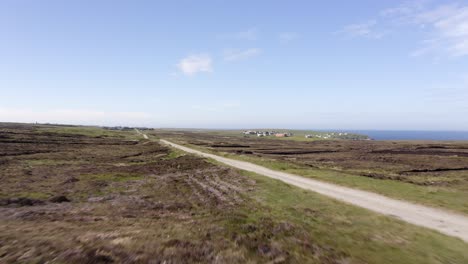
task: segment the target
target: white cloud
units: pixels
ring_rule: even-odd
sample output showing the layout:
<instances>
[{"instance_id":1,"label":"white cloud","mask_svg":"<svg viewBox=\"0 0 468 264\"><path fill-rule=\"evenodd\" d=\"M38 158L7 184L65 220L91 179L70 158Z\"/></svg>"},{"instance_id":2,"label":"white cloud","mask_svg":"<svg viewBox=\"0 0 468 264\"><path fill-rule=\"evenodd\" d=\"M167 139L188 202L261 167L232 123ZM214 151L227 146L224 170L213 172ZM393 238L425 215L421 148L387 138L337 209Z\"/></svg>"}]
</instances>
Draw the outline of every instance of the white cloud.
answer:
<instances>
[{"instance_id":1,"label":"white cloud","mask_svg":"<svg viewBox=\"0 0 468 264\"><path fill-rule=\"evenodd\" d=\"M300 36L297 33L293 32L284 32L279 34L279 39L282 44L288 43L298 38Z\"/></svg>"},{"instance_id":2,"label":"white cloud","mask_svg":"<svg viewBox=\"0 0 468 264\"><path fill-rule=\"evenodd\" d=\"M244 31L237 32L233 33L224 34L220 36L221 38L226 39L245 40L256 40L258 37L258 33L256 28L251 28Z\"/></svg>"},{"instance_id":3,"label":"white cloud","mask_svg":"<svg viewBox=\"0 0 468 264\"><path fill-rule=\"evenodd\" d=\"M385 9L380 12L381 17L395 17L397 16L401 18L408 18L412 16L416 12L423 9L425 6L429 1L427 0L414 0L410 1L406 1L401 4L398 6L390 8Z\"/></svg>"},{"instance_id":4,"label":"white cloud","mask_svg":"<svg viewBox=\"0 0 468 264\"><path fill-rule=\"evenodd\" d=\"M213 71L212 66L212 61L211 57L207 54L195 54L182 59L177 65L177 66L182 73L186 75L191 75L189 76L196 74L200 72L211 72Z\"/></svg>"},{"instance_id":5,"label":"white cloud","mask_svg":"<svg viewBox=\"0 0 468 264\"><path fill-rule=\"evenodd\" d=\"M468 6L464 7L461 7L448 12L443 16L433 22L433 26L437 33L439 39L446 41L448 46L447 49L451 55L456 56L461 56L468 55Z\"/></svg>"},{"instance_id":6,"label":"white cloud","mask_svg":"<svg viewBox=\"0 0 468 264\"><path fill-rule=\"evenodd\" d=\"M368 20L368 21L361 23L351 24L344 26L342 30L337 33L339 33L347 35L353 37L363 37L377 39L381 38L384 34L383 32L379 32L376 28L377 22L376 20Z\"/></svg>"},{"instance_id":7,"label":"white cloud","mask_svg":"<svg viewBox=\"0 0 468 264\"><path fill-rule=\"evenodd\" d=\"M429 36L421 42L421 47L412 53L412 55L419 56L427 54L435 54L439 56L444 54L455 57L468 55L468 6L462 6L455 3L442 5L431 7L427 7L427 1L418 1L414 2L408 2L394 8L384 10L381 14L384 19L390 19L391 22L397 22L398 25L415 26L424 31Z\"/></svg>"},{"instance_id":8,"label":"white cloud","mask_svg":"<svg viewBox=\"0 0 468 264\"><path fill-rule=\"evenodd\" d=\"M225 50L224 55L224 60L227 61L237 61L246 59L257 56L258 55L261 53L261 50L257 48L248 48L250 49L242 50Z\"/></svg>"},{"instance_id":9,"label":"white cloud","mask_svg":"<svg viewBox=\"0 0 468 264\"><path fill-rule=\"evenodd\" d=\"M414 0L404 2L398 6L382 10L376 18L363 23L353 24L345 26L340 32L351 36L358 37L379 38L384 36L386 32L391 32L397 28L411 28L418 29L418 32L426 34L426 37L420 43L420 47L410 53L413 56L420 56L429 54L434 56L438 59L449 56L452 57L468 56L468 5L462 5L458 3L453 3L441 5L434 5L436 2L429 0ZM376 24L381 29L385 29L383 34L376 31Z\"/></svg>"},{"instance_id":10,"label":"white cloud","mask_svg":"<svg viewBox=\"0 0 468 264\"><path fill-rule=\"evenodd\" d=\"M7 122L21 122L32 123L36 122L43 123L71 124L94 125L143 125L148 124L152 121L152 117L150 114L143 112L111 112L82 109L56 109L39 111L34 109L20 108L0 108L0 121Z\"/></svg>"}]
</instances>

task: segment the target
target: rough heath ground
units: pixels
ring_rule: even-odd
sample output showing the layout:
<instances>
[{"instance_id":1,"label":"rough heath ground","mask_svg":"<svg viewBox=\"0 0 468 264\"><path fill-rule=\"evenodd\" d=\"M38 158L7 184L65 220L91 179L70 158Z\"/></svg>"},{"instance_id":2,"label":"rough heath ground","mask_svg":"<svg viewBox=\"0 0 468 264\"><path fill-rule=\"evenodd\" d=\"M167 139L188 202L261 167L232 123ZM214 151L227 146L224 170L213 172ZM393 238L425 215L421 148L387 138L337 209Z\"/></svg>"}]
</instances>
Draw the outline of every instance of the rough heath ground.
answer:
<instances>
[{"instance_id":1,"label":"rough heath ground","mask_svg":"<svg viewBox=\"0 0 468 264\"><path fill-rule=\"evenodd\" d=\"M177 131L159 130L154 134L159 137L224 156L251 162L277 170L287 172L351 187L379 193L387 196L432 206L439 207L468 215L468 141L362 141L340 140L312 140L300 141L283 139L279 140L273 137L265 138L258 138L254 136L243 136L238 130L236 135L232 132L192 131Z\"/></svg>"},{"instance_id":2,"label":"rough heath ground","mask_svg":"<svg viewBox=\"0 0 468 264\"><path fill-rule=\"evenodd\" d=\"M227 168L204 159L170 149L149 138L145 139L134 131L118 132L86 127L44 126L17 124L0 124L0 263L242 263L466 263L468 259L467 245L460 240L355 207L257 175Z\"/></svg>"}]
</instances>

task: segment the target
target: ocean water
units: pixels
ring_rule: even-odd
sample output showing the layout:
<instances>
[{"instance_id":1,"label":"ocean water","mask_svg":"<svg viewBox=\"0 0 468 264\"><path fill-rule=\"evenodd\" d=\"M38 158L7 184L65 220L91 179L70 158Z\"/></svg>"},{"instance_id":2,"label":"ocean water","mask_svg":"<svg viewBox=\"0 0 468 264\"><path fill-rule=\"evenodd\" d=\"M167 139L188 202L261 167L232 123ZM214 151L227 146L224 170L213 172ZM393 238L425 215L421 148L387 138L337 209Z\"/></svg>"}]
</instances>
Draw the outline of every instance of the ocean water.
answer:
<instances>
[{"instance_id":1,"label":"ocean water","mask_svg":"<svg viewBox=\"0 0 468 264\"><path fill-rule=\"evenodd\" d=\"M362 134L367 135L371 138L375 140L468 140L468 131L402 131L380 130L353 130L348 132Z\"/></svg>"}]
</instances>

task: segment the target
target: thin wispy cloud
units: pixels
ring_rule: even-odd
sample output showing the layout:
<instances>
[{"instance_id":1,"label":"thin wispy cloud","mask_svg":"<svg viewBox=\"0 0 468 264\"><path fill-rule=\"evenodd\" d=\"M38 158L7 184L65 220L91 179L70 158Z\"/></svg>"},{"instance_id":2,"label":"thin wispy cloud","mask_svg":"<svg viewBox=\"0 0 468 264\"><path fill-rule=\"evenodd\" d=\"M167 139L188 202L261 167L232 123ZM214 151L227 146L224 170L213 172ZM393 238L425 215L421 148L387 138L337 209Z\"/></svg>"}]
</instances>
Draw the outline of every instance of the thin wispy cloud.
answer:
<instances>
[{"instance_id":1,"label":"thin wispy cloud","mask_svg":"<svg viewBox=\"0 0 468 264\"><path fill-rule=\"evenodd\" d=\"M468 55L468 5L463 6L457 3L448 4L431 7L426 7L421 3L417 6L402 8L402 7L394 9L396 10L402 9L405 12L384 12L385 17L406 25L413 25L425 30L428 36L425 40L421 41L421 47L411 54L417 56L428 54L436 54L445 53L452 57L456 57Z\"/></svg>"},{"instance_id":2,"label":"thin wispy cloud","mask_svg":"<svg viewBox=\"0 0 468 264\"><path fill-rule=\"evenodd\" d=\"M436 42L443 43L446 50L451 56L463 56L468 55L468 6L463 7L447 6L443 6L438 9L431 12L420 14L420 18L425 18L433 29L436 36L434 38Z\"/></svg>"},{"instance_id":3,"label":"thin wispy cloud","mask_svg":"<svg viewBox=\"0 0 468 264\"><path fill-rule=\"evenodd\" d=\"M414 13L424 9L425 5L430 1L427 0L414 0L410 1L406 1L397 6L387 8L381 11L380 14L381 17L394 17L398 16L402 21L406 18L411 18L414 14Z\"/></svg>"},{"instance_id":4,"label":"thin wispy cloud","mask_svg":"<svg viewBox=\"0 0 468 264\"><path fill-rule=\"evenodd\" d=\"M281 33L280 33L278 37L279 37L280 42L284 44L288 43L297 39L300 36L297 33L293 32L283 32Z\"/></svg>"},{"instance_id":5,"label":"thin wispy cloud","mask_svg":"<svg viewBox=\"0 0 468 264\"><path fill-rule=\"evenodd\" d=\"M223 39L238 40L256 40L258 37L258 32L257 28L251 28L246 30L232 33L223 34L219 36L219 37Z\"/></svg>"},{"instance_id":6,"label":"thin wispy cloud","mask_svg":"<svg viewBox=\"0 0 468 264\"><path fill-rule=\"evenodd\" d=\"M376 20L369 20L364 22L346 25L339 31L337 33L353 37L362 37L374 39L378 39L384 36L384 33L380 31L376 28L377 22Z\"/></svg>"},{"instance_id":7,"label":"thin wispy cloud","mask_svg":"<svg viewBox=\"0 0 468 264\"><path fill-rule=\"evenodd\" d=\"M234 50L230 49L224 51L224 60L227 61L231 62L236 61L248 59L257 56L261 53L261 50L257 48L248 48L250 49L242 50Z\"/></svg>"},{"instance_id":8,"label":"thin wispy cloud","mask_svg":"<svg viewBox=\"0 0 468 264\"><path fill-rule=\"evenodd\" d=\"M382 28L394 30L401 29L406 29L411 26L427 36L421 40L418 47L409 54L416 56L430 55L438 57L459 57L468 55L468 4L463 5L459 3L452 3L441 5L430 5L432 1L422 0L417 1L407 1L400 5L382 10L375 18L363 23L353 24L345 26L340 32L356 37L370 37L375 36L382 37L386 34L380 35L375 29L377 24Z\"/></svg>"},{"instance_id":9,"label":"thin wispy cloud","mask_svg":"<svg viewBox=\"0 0 468 264\"><path fill-rule=\"evenodd\" d=\"M178 69L184 74L190 76L192 76L198 73L207 72L211 72L213 71L212 60L211 56L207 54L195 54L186 57L180 60L180 61L177 65Z\"/></svg>"}]
</instances>

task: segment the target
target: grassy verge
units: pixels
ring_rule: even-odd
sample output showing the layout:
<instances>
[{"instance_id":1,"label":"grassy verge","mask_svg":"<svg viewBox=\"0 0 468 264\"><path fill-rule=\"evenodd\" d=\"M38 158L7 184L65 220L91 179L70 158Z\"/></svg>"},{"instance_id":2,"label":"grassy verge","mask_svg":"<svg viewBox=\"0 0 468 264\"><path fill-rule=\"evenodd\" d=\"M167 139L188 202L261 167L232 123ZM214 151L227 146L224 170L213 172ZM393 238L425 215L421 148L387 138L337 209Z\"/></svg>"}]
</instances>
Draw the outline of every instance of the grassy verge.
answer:
<instances>
[{"instance_id":1,"label":"grassy verge","mask_svg":"<svg viewBox=\"0 0 468 264\"><path fill-rule=\"evenodd\" d=\"M268 168L298 175L350 187L378 193L392 198L406 200L425 205L437 207L454 211L459 213L468 214L468 192L462 190L450 189L439 186L422 186L391 180L376 179L330 170L312 168L266 158L232 154L223 152L214 151L210 149L187 144L178 140L178 143L183 144L192 148L230 158L254 163Z\"/></svg>"},{"instance_id":2,"label":"grassy verge","mask_svg":"<svg viewBox=\"0 0 468 264\"><path fill-rule=\"evenodd\" d=\"M239 172L254 179L257 184L257 191L253 193L253 198L268 208L268 212L260 211L249 216L253 221L257 221L266 215L281 222L287 222L302 228L319 242L343 250L345 254L351 256L350 264L355 262L376 263L463 263L468 261L468 253L465 243L458 239L445 236L433 231L411 225L398 220L376 214L369 211L329 199L323 196L288 185L282 182L248 172Z\"/></svg>"}]
</instances>

